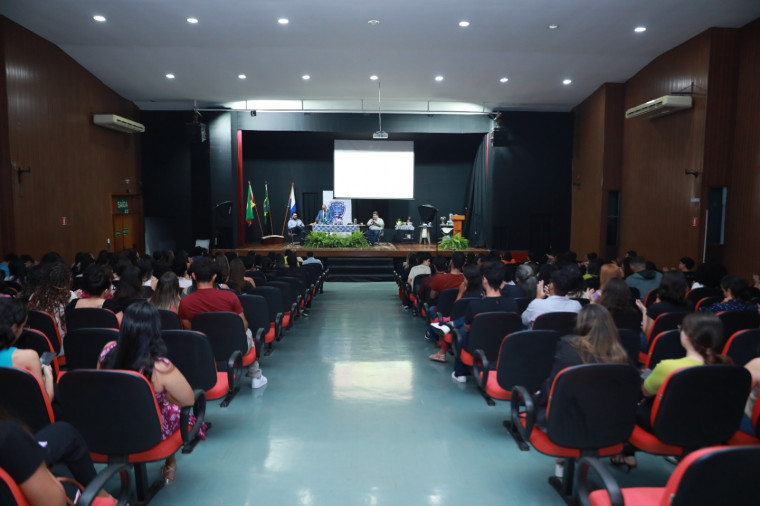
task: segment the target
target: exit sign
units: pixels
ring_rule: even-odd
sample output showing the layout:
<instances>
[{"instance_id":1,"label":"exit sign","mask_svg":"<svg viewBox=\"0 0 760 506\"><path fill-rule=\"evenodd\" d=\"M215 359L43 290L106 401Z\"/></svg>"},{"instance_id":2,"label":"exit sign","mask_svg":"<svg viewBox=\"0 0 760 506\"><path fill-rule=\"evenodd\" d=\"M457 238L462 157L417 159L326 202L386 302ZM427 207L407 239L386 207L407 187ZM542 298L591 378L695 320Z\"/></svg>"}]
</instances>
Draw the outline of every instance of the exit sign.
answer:
<instances>
[{"instance_id":1,"label":"exit sign","mask_svg":"<svg viewBox=\"0 0 760 506\"><path fill-rule=\"evenodd\" d=\"M127 198L117 198L116 202L117 206L117 210L126 213L130 212L129 211L129 202Z\"/></svg>"}]
</instances>

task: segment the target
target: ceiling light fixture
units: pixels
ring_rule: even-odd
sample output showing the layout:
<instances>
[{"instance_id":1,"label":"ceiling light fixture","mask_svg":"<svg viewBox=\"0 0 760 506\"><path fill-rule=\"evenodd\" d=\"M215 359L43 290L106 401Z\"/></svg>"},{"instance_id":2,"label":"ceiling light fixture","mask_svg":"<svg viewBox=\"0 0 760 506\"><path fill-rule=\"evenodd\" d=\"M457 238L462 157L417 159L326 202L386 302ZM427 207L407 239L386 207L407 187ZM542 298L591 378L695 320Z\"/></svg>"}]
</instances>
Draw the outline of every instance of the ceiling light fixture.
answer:
<instances>
[{"instance_id":1,"label":"ceiling light fixture","mask_svg":"<svg viewBox=\"0 0 760 506\"><path fill-rule=\"evenodd\" d=\"M286 25L289 23L289 19L285 18L279 18L278 21L278 23L282 25Z\"/></svg>"},{"instance_id":2,"label":"ceiling light fixture","mask_svg":"<svg viewBox=\"0 0 760 506\"><path fill-rule=\"evenodd\" d=\"M565 79L561 82L565 85L568 85L572 83L572 80L570 79Z\"/></svg>"},{"instance_id":3,"label":"ceiling light fixture","mask_svg":"<svg viewBox=\"0 0 760 506\"><path fill-rule=\"evenodd\" d=\"M498 80L502 83L504 83L508 82L509 79L507 77L503 77Z\"/></svg>"},{"instance_id":4,"label":"ceiling light fixture","mask_svg":"<svg viewBox=\"0 0 760 506\"><path fill-rule=\"evenodd\" d=\"M304 74L303 76L302 74L302 79L304 80L308 80L312 77L308 74Z\"/></svg>"},{"instance_id":5,"label":"ceiling light fixture","mask_svg":"<svg viewBox=\"0 0 760 506\"><path fill-rule=\"evenodd\" d=\"M375 19L370 19L369 21L368 19L368 24L373 25L377 25L381 22L379 20Z\"/></svg>"},{"instance_id":6,"label":"ceiling light fixture","mask_svg":"<svg viewBox=\"0 0 760 506\"><path fill-rule=\"evenodd\" d=\"M388 140L388 133L382 130L381 109L381 83L378 78L377 82L378 84L378 119L379 127L378 131L374 132L372 137L376 140Z\"/></svg>"},{"instance_id":7,"label":"ceiling light fixture","mask_svg":"<svg viewBox=\"0 0 760 506\"><path fill-rule=\"evenodd\" d=\"M379 79L380 78L376 75L371 75L370 77L370 81L371 80L375 81Z\"/></svg>"},{"instance_id":8,"label":"ceiling light fixture","mask_svg":"<svg viewBox=\"0 0 760 506\"><path fill-rule=\"evenodd\" d=\"M638 26L634 28L634 31L637 33L642 33L646 31L647 29L646 27L642 26Z\"/></svg>"},{"instance_id":9,"label":"ceiling light fixture","mask_svg":"<svg viewBox=\"0 0 760 506\"><path fill-rule=\"evenodd\" d=\"M470 26L470 22L465 20L463 20L458 23L460 27L461 27L465 28Z\"/></svg>"},{"instance_id":10,"label":"ceiling light fixture","mask_svg":"<svg viewBox=\"0 0 760 506\"><path fill-rule=\"evenodd\" d=\"M187 18L187 22L191 24L196 24L199 22L197 18L192 17L188 17L190 18Z\"/></svg>"},{"instance_id":11,"label":"ceiling light fixture","mask_svg":"<svg viewBox=\"0 0 760 506\"><path fill-rule=\"evenodd\" d=\"M549 24L547 29L554 30L560 27L559 26L558 24Z\"/></svg>"},{"instance_id":12,"label":"ceiling light fixture","mask_svg":"<svg viewBox=\"0 0 760 506\"><path fill-rule=\"evenodd\" d=\"M440 82L444 80L444 76L440 75L439 75L435 77L435 81Z\"/></svg>"},{"instance_id":13,"label":"ceiling light fixture","mask_svg":"<svg viewBox=\"0 0 760 506\"><path fill-rule=\"evenodd\" d=\"M105 22L106 20L106 18L104 16L100 15L94 15L93 18L95 21L100 22Z\"/></svg>"},{"instance_id":14,"label":"ceiling light fixture","mask_svg":"<svg viewBox=\"0 0 760 506\"><path fill-rule=\"evenodd\" d=\"M248 77L244 74L239 74L238 77L239 79L243 80L247 78Z\"/></svg>"},{"instance_id":15,"label":"ceiling light fixture","mask_svg":"<svg viewBox=\"0 0 760 506\"><path fill-rule=\"evenodd\" d=\"M169 73L167 75L166 73L166 78L169 79L174 79L176 75Z\"/></svg>"}]
</instances>

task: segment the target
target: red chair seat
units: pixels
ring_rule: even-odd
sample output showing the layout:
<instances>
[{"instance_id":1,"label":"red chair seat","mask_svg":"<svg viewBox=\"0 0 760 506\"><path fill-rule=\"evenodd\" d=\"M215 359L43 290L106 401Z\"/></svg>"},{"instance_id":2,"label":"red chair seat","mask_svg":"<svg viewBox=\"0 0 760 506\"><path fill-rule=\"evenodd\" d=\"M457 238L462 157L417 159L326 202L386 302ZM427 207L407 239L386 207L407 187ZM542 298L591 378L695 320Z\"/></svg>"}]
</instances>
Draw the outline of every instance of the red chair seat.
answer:
<instances>
[{"instance_id":1,"label":"red chair seat","mask_svg":"<svg viewBox=\"0 0 760 506\"><path fill-rule=\"evenodd\" d=\"M276 337L276 332L275 323L271 321L269 330L267 332L264 337L265 343L268 344L274 342L274 341Z\"/></svg>"},{"instance_id":2,"label":"red chair seat","mask_svg":"<svg viewBox=\"0 0 760 506\"><path fill-rule=\"evenodd\" d=\"M534 426L530 436L530 442L537 451L552 456L570 458L578 458L582 455L580 449L576 448L569 448L558 445L551 441L545 432L539 428ZM611 446L605 447L599 449L597 455L601 457L617 455L623 451L623 444L619 443ZM521 416L520 422L525 428L525 418Z\"/></svg>"},{"instance_id":3,"label":"red chair seat","mask_svg":"<svg viewBox=\"0 0 760 506\"><path fill-rule=\"evenodd\" d=\"M760 445L760 439L756 437L741 431L737 431L736 434L729 439L728 444L733 446L754 445Z\"/></svg>"},{"instance_id":4,"label":"red chair seat","mask_svg":"<svg viewBox=\"0 0 760 506\"><path fill-rule=\"evenodd\" d=\"M162 460L175 453L182 445L181 431L177 430L173 435L162 441L151 449L137 453L129 454L127 462L131 463L157 461ZM104 463L108 463L108 455L91 452L91 457L94 462Z\"/></svg>"},{"instance_id":5,"label":"red chair seat","mask_svg":"<svg viewBox=\"0 0 760 506\"><path fill-rule=\"evenodd\" d=\"M637 487L635 488L628 488L622 489L623 496L625 505L632 505L653 506L661 504L665 494L665 488L661 487ZM589 495L589 499L592 506L610 506L609 496L605 490L601 489L593 492Z\"/></svg>"},{"instance_id":6,"label":"red chair seat","mask_svg":"<svg viewBox=\"0 0 760 506\"><path fill-rule=\"evenodd\" d=\"M678 446L669 445L662 442L653 434L646 431L637 425L634 430L630 438L631 443L638 448L649 453L672 456L678 456L683 454L683 448Z\"/></svg>"},{"instance_id":7,"label":"red chair seat","mask_svg":"<svg viewBox=\"0 0 760 506\"><path fill-rule=\"evenodd\" d=\"M497 370L491 370L487 372L487 377L485 386L485 390L488 395L494 399L507 401L511 399L511 391L506 390L502 388L499 384L497 380Z\"/></svg>"},{"instance_id":8,"label":"red chair seat","mask_svg":"<svg viewBox=\"0 0 760 506\"><path fill-rule=\"evenodd\" d=\"M227 372L221 372L217 371L217 380L215 385L210 389L205 391L208 400L215 400L219 399L223 397L228 393L229 389L228 377Z\"/></svg>"},{"instance_id":9,"label":"red chair seat","mask_svg":"<svg viewBox=\"0 0 760 506\"><path fill-rule=\"evenodd\" d=\"M472 355L466 350L462 349L460 352L459 358L462 363L466 365L471 366L474 364L474 359Z\"/></svg>"}]
</instances>

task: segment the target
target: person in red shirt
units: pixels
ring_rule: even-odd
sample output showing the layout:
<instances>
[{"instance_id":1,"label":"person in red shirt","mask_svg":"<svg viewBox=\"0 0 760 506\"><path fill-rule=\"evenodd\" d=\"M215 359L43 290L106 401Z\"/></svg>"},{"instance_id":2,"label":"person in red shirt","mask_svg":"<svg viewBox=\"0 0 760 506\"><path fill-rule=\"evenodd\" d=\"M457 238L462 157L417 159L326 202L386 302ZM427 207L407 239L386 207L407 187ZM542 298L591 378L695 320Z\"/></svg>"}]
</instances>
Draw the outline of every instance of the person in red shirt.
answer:
<instances>
[{"instance_id":1,"label":"person in red shirt","mask_svg":"<svg viewBox=\"0 0 760 506\"><path fill-rule=\"evenodd\" d=\"M443 290L450 288L458 288L464 280L462 271L465 261L465 254L459 251L455 251L452 255L450 264L450 268L448 273L443 272L433 276L430 282L430 300L434 301Z\"/></svg>"}]
</instances>

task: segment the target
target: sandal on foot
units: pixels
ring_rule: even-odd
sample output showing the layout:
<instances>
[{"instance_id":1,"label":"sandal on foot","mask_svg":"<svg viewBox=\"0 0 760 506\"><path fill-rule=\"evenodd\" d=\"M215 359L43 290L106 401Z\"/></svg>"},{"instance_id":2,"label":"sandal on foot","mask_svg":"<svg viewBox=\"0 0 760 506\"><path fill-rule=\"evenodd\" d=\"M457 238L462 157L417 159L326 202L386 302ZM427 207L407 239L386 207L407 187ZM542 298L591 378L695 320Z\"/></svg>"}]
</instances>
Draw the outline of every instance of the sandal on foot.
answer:
<instances>
[{"instance_id":1,"label":"sandal on foot","mask_svg":"<svg viewBox=\"0 0 760 506\"><path fill-rule=\"evenodd\" d=\"M446 362L446 355L444 354L434 353L429 356L429 359L434 361L441 362Z\"/></svg>"},{"instance_id":2,"label":"sandal on foot","mask_svg":"<svg viewBox=\"0 0 760 506\"><path fill-rule=\"evenodd\" d=\"M626 473L630 472L630 470L637 467L637 461L635 456L633 455L618 454L609 458L612 465L625 469Z\"/></svg>"},{"instance_id":3,"label":"sandal on foot","mask_svg":"<svg viewBox=\"0 0 760 506\"><path fill-rule=\"evenodd\" d=\"M168 485L174 480L176 471L176 467L165 465L161 467L161 472L165 482Z\"/></svg>"}]
</instances>

